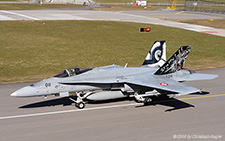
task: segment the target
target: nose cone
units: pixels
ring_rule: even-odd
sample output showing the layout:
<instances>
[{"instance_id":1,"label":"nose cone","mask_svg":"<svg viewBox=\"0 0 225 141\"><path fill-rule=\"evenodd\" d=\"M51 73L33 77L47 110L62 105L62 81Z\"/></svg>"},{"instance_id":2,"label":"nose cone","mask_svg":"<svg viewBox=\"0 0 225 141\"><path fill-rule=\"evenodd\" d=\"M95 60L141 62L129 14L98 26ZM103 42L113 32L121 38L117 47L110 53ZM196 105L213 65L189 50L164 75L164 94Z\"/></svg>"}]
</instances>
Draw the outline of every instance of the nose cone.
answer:
<instances>
[{"instance_id":1,"label":"nose cone","mask_svg":"<svg viewBox=\"0 0 225 141\"><path fill-rule=\"evenodd\" d=\"M26 86L26 87L20 89L12 93L11 96L16 97L25 97L34 96L36 92L35 88L34 88L30 86Z\"/></svg>"},{"instance_id":2,"label":"nose cone","mask_svg":"<svg viewBox=\"0 0 225 141\"><path fill-rule=\"evenodd\" d=\"M17 93L15 92L10 95L16 97L17 95Z\"/></svg>"}]
</instances>

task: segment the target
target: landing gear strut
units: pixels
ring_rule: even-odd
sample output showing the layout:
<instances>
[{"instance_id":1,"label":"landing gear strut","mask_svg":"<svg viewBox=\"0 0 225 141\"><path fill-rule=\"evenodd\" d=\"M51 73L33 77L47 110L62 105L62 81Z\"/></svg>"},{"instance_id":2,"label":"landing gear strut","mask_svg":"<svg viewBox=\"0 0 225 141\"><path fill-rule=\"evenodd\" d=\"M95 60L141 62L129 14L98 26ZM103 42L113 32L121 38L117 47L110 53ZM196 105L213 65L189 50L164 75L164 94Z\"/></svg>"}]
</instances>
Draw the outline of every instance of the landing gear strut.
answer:
<instances>
[{"instance_id":1,"label":"landing gear strut","mask_svg":"<svg viewBox=\"0 0 225 141\"><path fill-rule=\"evenodd\" d=\"M135 102L140 103L144 103L144 105L146 105L151 104L152 100L150 97L143 97L143 96L136 93L134 96L135 98Z\"/></svg>"},{"instance_id":2,"label":"landing gear strut","mask_svg":"<svg viewBox=\"0 0 225 141\"><path fill-rule=\"evenodd\" d=\"M72 101L75 102L75 107L79 108L80 109L86 108L85 107L85 102L82 100L84 99L93 93L91 92L89 92L87 93L82 96L81 97L81 93L77 93L77 97L76 100L70 97L68 98Z\"/></svg>"}]
</instances>

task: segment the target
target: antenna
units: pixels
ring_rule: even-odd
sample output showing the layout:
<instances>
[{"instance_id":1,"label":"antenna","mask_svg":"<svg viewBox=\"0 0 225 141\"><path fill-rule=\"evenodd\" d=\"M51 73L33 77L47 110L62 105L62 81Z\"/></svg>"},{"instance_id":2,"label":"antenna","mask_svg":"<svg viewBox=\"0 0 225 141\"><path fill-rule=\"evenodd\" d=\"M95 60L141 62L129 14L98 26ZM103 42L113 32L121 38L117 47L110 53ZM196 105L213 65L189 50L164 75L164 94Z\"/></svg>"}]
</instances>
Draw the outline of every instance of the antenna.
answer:
<instances>
[{"instance_id":1,"label":"antenna","mask_svg":"<svg viewBox=\"0 0 225 141\"><path fill-rule=\"evenodd\" d=\"M126 63L124 67L125 69L127 67L128 63Z\"/></svg>"}]
</instances>

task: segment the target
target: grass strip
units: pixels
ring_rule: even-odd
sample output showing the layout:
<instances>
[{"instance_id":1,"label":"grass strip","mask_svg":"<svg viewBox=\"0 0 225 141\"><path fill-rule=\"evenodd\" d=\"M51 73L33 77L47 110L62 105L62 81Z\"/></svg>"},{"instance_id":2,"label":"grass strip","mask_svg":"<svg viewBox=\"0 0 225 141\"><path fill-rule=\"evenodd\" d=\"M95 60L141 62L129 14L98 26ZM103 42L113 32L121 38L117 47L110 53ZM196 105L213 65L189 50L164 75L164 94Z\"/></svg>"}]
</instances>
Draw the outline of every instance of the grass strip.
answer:
<instances>
[{"instance_id":1,"label":"grass strip","mask_svg":"<svg viewBox=\"0 0 225 141\"><path fill-rule=\"evenodd\" d=\"M2 21L0 24L0 83L36 81L53 76L66 68L78 66L79 67L97 67L106 65L110 65L115 63L122 66L128 63L128 66L141 66L151 46L155 40L167 40L167 59L181 46L186 45L192 45L193 47L191 52L185 64L186 68L198 70L212 68L225 67L225 57L224 38L207 34L194 32L180 29L154 25L134 23L97 21L13 21ZM139 27L151 27L152 29L150 33L139 33Z\"/></svg>"}]
</instances>

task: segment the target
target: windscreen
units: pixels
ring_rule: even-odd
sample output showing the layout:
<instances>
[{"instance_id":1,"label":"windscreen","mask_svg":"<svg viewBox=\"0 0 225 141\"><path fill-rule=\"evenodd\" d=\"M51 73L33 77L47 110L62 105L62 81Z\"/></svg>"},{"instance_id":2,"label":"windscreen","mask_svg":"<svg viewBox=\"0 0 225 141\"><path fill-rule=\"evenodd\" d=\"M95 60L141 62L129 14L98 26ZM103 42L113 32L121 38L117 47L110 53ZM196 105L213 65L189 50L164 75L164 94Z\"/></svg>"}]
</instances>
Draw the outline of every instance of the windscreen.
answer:
<instances>
[{"instance_id":1,"label":"windscreen","mask_svg":"<svg viewBox=\"0 0 225 141\"><path fill-rule=\"evenodd\" d=\"M73 67L75 68L70 68L66 69L53 77L68 77L75 76L88 71L93 69L91 68L83 68Z\"/></svg>"}]
</instances>

